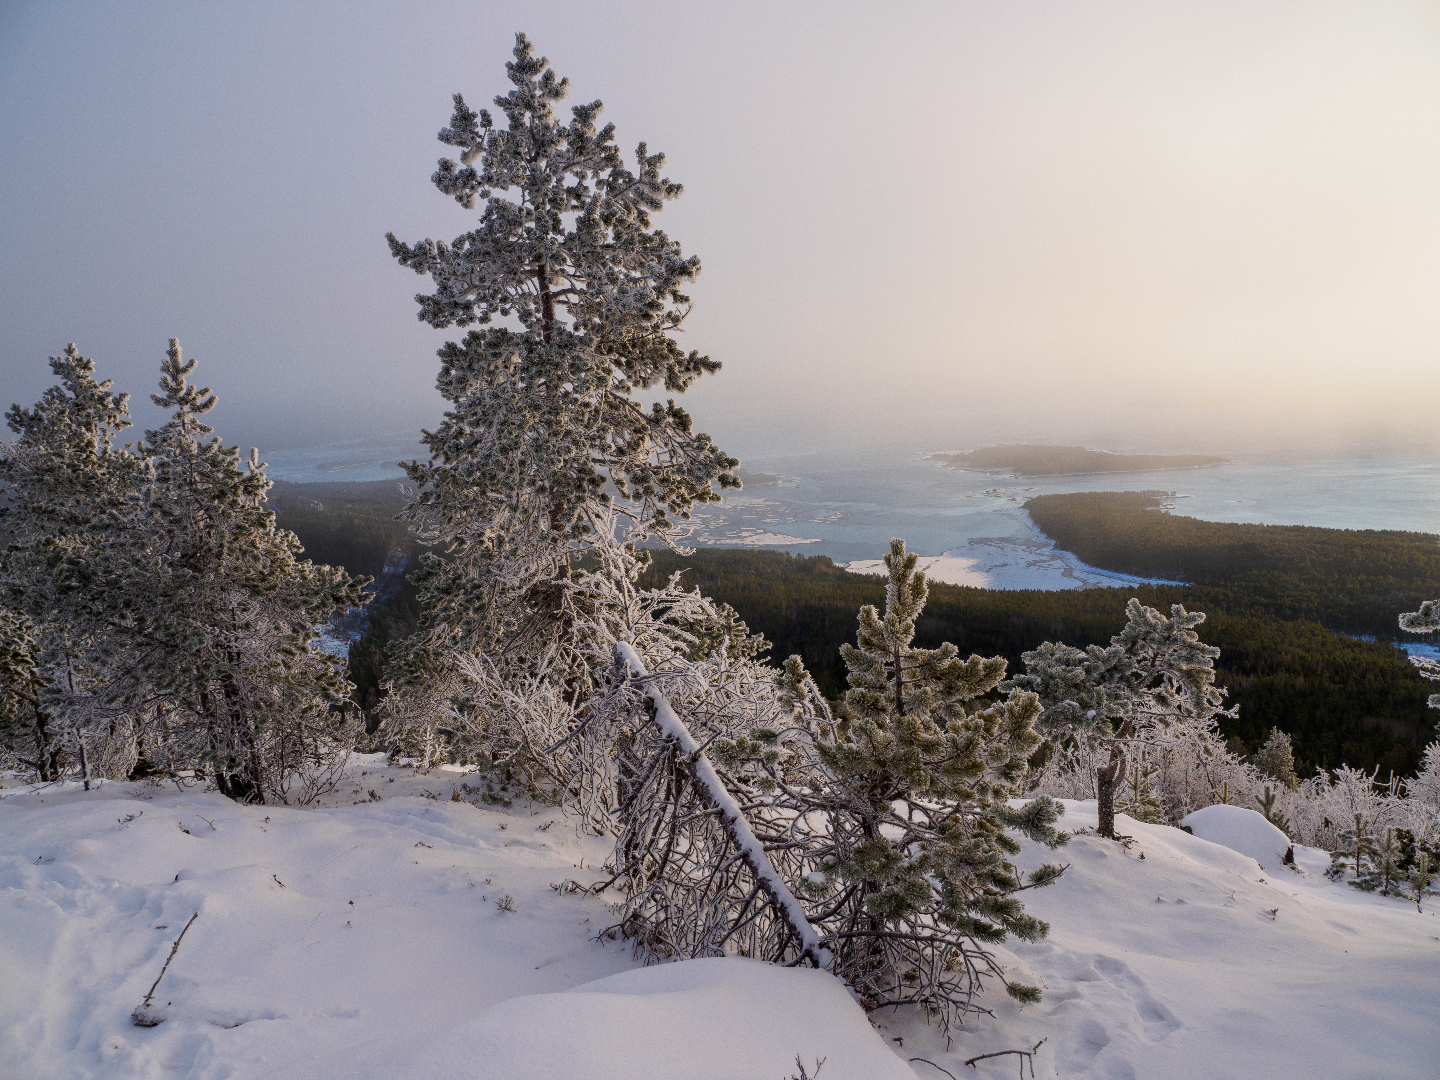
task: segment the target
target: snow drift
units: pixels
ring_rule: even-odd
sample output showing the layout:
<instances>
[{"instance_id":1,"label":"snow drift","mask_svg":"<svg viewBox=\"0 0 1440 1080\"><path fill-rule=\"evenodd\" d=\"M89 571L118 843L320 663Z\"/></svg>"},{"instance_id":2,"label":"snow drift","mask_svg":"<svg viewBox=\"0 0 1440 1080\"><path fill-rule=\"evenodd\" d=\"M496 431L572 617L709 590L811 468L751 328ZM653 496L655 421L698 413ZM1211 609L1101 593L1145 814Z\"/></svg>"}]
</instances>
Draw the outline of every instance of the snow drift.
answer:
<instances>
[{"instance_id":1,"label":"snow drift","mask_svg":"<svg viewBox=\"0 0 1440 1080\"><path fill-rule=\"evenodd\" d=\"M1027 894L1027 908L1052 924L1048 940L1002 950L1017 976L1045 986L1042 1003L1022 1007L997 990L981 1000L992 1012L955 1031L952 1046L915 1011L864 1013L831 976L730 958L641 968L624 943L595 939L614 919L604 902L551 887L594 880L610 846L601 838L576 836L554 810L525 805L491 809L448 800L466 778L360 762L324 808L244 807L212 794L135 784L9 789L0 808L0 1051L6 1077L382 1078L730 1078L784 1080L824 1058L821 1080L942 1075L927 1060L957 1076L1014 1077L1014 1056L963 1064L977 1054L1034 1047L1037 1077L1433 1077L1440 1050L1440 919L1403 901L1367 895L1324 879L1327 853L1297 847L1295 867L1258 866L1253 856L1170 827L1120 820L1129 848L1082 831L1062 853L1070 868L1055 886ZM187 918L200 912L155 996L166 1020L147 1030L130 1021ZM1068 803L1067 828L1094 826L1093 803ZM1028 870L1056 854L1027 841L1018 862Z\"/></svg>"}]
</instances>

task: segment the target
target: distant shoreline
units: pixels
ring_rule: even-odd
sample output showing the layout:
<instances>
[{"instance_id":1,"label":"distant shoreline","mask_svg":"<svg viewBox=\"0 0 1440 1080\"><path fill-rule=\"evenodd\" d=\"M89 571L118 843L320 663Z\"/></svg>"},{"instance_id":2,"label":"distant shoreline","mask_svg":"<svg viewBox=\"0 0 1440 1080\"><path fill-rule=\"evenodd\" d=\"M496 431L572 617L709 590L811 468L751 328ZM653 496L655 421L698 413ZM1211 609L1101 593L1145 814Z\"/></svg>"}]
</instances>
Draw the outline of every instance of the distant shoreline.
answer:
<instances>
[{"instance_id":1,"label":"distant shoreline","mask_svg":"<svg viewBox=\"0 0 1440 1080\"><path fill-rule=\"evenodd\" d=\"M964 471L1008 474L1017 478L1035 478L1171 471L1207 468L1230 463L1229 459L1210 455L1128 455L1088 449L1078 446L1056 446L1029 444L1008 444L959 453L937 453L926 455L926 459L938 462L943 467Z\"/></svg>"}]
</instances>

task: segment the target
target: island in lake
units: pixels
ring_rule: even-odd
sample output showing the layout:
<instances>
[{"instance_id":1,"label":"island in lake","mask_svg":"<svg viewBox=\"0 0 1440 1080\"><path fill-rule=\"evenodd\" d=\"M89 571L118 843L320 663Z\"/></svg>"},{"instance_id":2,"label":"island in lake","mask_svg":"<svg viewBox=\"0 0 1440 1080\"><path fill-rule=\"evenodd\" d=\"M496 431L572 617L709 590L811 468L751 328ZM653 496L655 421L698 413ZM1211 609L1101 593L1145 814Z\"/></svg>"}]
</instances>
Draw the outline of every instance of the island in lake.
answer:
<instances>
[{"instance_id":1,"label":"island in lake","mask_svg":"<svg viewBox=\"0 0 1440 1080\"><path fill-rule=\"evenodd\" d=\"M1023 444L1007 444L961 453L942 453L929 455L930 459L952 468L982 471L1004 470L1023 477L1135 472L1204 467L1226 463L1226 458L1206 455L1131 455L1092 450L1077 446L1054 446Z\"/></svg>"}]
</instances>

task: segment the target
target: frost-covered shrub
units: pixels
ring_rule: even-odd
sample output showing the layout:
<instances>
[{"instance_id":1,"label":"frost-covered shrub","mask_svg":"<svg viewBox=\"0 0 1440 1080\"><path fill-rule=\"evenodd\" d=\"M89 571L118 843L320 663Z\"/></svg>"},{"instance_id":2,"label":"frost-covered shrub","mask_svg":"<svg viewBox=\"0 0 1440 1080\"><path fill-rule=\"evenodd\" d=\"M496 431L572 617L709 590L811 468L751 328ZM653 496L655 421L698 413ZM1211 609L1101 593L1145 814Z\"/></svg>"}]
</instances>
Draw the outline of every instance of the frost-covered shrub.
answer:
<instances>
[{"instance_id":1,"label":"frost-covered shrub","mask_svg":"<svg viewBox=\"0 0 1440 1080\"><path fill-rule=\"evenodd\" d=\"M1049 642L1024 656L1026 671L1008 684L1037 691L1046 707L1039 723L1048 741L1043 763L1029 780L1029 791L1061 798L1090 799L1100 795L1101 780L1116 759L1144 758L1145 769L1125 769L1116 779L1115 805L1121 809L1148 801L1136 780L1159 802L1165 821L1175 826L1190 812L1221 801L1265 812L1272 821L1282 821L1295 842L1332 851L1341 845L1341 832L1354 829L1357 816L1371 835L1383 837L1387 829L1408 829L1422 846L1440 841L1440 742L1426 748L1423 768L1414 779L1380 781L1378 774L1344 766L1301 780L1296 777L1289 736L1274 728L1261 751L1249 762L1227 749L1218 727L1219 699L1200 695L1148 701L1138 714L1133 707L1134 680L1118 635L1108 650L1096 646L1084 651ZM1203 689L1215 652L1168 652L1162 647L1148 651L1156 668L1183 661L1195 686ZM1132 600L1130 638L1134 642L1173 640L1174 632L1156 612L1138 620L1133 609L1149 612ZM1440 624L1439 600L1401 624L1407 629L1429 630Z\"/></svg>"}]
</instances>

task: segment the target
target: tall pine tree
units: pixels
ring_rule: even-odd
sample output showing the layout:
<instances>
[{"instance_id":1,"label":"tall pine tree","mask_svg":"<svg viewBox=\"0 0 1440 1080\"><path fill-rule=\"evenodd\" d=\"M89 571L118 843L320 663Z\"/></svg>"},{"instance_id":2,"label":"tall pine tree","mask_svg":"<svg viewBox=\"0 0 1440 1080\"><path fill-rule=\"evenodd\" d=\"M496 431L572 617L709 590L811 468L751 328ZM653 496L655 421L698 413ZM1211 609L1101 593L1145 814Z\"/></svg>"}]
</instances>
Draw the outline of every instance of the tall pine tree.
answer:
<instances>
[{"instance_id":1,"label":"tall pine tree","mask_svg":"<svg viewBox=\"0 0 1440 1080\"><path fill-rule=\"evenodd\" d=\"M459 161L441 159L433 184L466 208L483 207L478 226L450 242L388 240L398 262L431 279L435 291L418 295L419 318L435 327L479 326L441 349L437 386L451 406L439 428L424 435L431 460L405 465L418 494L405 512L423 541L445 549L424 556L417 576L427 627L407 644L397 668L397 688L411 691L391 704L394 716L426 716L456 706L459 684L452 676L457 652L481 652L527 679L541 669L568 686L572 702L584 696L595 643L577 640L598 597L574 588L574 558L592 543L612 543L617 526L631 543L653 534L669 540L693 506L719 500L717 488L738 487L733 460L699 432L673 398L644 407L635 394L655 387L677 395L720 364L674 341L691 303L683 290L699 271L699 261L652 224L652 216L683 190L663 175L664 158L641 143L627 167L611 125L599 126L600 101L574 106L567 122L555 111L570 89L520 33L506 69L512 89L494 100L503 121L455 96L453 116L438 138L461 151Z\"/></svg>"},{"instance_id":2,"label":"tall pine tree","mask_svg":"<svg viewBox=\"0 0 1440 1080\"><path fill-rule=\"evenodd\" d=\"M49 364L58 380L31 409L12 405L5 418L16 439L0 447L0 526L9 541L0 555L1 603L15 612L7 626L12 661L24 657L25 675L16 670L10 683L12 706L27 717L23 725L10 727L12 749L45 780L57 780L86 729L133 728L133 710L113 692L126 667L102 647L111 632L95 596L104 581L101 566L110 535L102 523L137 494L142 472L136 457L115 441L129 425L128 395L114 393L111 382L95 379L95 364L71 344Z\"/></svg>"}]
</instances>

